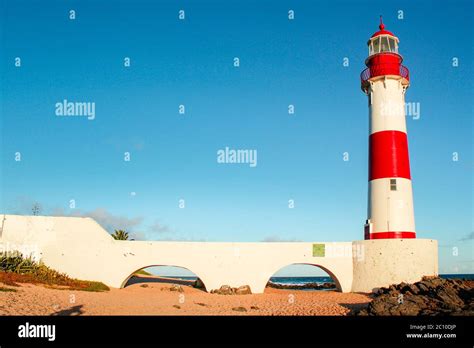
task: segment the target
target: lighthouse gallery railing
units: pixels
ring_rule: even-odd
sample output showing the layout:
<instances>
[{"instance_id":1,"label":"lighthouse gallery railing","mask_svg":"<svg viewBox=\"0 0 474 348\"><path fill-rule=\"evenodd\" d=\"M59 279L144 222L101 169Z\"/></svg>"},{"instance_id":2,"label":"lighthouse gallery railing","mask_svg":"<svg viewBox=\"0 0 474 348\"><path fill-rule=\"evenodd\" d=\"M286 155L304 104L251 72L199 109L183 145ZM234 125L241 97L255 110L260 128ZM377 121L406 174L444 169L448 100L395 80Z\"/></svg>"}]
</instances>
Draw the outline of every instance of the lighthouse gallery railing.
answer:
<instances>
[{"instance_id":1,"label":"lighthouse gallery railing","mask_svg":"<svg viewBox=\"0 0 474 348\"><path fill-rule=\"evenodd\" d=\"M408 68L402 65L397 65L395 66L391 64L378 64L373 66L362 71L360 76L362 85L366 84L369 79L375 77L385 75L398 75L404 78L409 81L409 72Z\"/></svg>"}]
</instances>

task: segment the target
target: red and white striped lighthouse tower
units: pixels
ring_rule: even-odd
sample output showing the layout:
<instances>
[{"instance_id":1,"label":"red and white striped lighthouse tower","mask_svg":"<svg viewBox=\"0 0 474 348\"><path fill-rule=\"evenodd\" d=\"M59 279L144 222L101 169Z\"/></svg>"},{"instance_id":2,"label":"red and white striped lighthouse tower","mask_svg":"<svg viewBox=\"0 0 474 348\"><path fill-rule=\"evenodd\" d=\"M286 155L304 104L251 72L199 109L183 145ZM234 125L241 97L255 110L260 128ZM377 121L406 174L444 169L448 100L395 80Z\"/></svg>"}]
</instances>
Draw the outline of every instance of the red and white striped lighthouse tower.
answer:
<instances>
[{"instance_id":1,"label":"red and white striped lighthouse tower","mask_svg":"<svg viewBox=\"0 0 474 348\"><path fill-rule=\"evenodd\" d=\"M367 94L369 103L370 132L369 141L369 179L368 202L368 216L365 226L365 239L416 238L412 190L407 139L405 107L405 93L409 85L409 71L402 63L403 59L398 50L399 39L385 28L381 17L379 29L368 41L369 55L365 62L367 68L361 74L361 88Z\"/></svg>"}]
</instances>

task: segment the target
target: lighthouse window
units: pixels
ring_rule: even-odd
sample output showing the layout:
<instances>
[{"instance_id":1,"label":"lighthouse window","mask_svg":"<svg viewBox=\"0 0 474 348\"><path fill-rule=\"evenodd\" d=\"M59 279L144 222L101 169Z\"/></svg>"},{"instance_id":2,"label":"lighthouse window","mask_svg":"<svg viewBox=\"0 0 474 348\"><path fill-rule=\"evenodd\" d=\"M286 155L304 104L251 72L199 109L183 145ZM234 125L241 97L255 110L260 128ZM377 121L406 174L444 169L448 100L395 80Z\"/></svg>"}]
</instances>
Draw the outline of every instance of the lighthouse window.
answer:
<instances>
[{"instance_id":1,"label":"lighthouse window","mask_svg":"<svg viewBox=\"0 0 474 348\"><path fill-rule=\"evenodd\" d=\"M397 53L398 50L397 49L396 43L394 39L390 38L387 40L389 41L390 51L396 53Z\"/></svg>"},{"instance_id":2,"label":"lighthouse window","mask_svg":"<svg viewBox=\"0 0 474 348\"><path fill-rule=\"evenodd\" d=\"M389 44L388 41L388 37L381 37L381 52L389 52L390 50Z\"/></svg>"},{"instance_id":3,"label":"lighthouse window","mask_svg":"<svg viewBox=\"0 0 474 348\"><path fill-rule=\"evenodd\" d=\"M397 191L397 186L396 179L390 179L390 190L393 191Z\"/></svg>"},{"instance_id":4,"label":"lighthouse window","mask_svg":"<svg viewBox=\"0 0 474 348\"><path fill-rule=\"evenodd\" d=\"M373 53L375 54L381 52L379 51L380 45L380 37L378 37L374 39L373 44Z\"/></svg>"}]
</instances>

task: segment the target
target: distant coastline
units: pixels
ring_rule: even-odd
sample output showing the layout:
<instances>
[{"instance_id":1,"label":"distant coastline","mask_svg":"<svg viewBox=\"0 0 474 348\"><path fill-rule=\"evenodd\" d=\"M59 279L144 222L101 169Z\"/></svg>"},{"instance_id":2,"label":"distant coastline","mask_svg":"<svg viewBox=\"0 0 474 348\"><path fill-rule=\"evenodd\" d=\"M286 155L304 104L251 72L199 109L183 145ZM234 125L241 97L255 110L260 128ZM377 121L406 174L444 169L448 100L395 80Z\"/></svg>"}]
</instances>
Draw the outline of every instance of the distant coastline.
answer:
<instances>
[{"instance_id":1,"label":"distant coastline","mask_svg":"<svg viewBox=\"0 0 474 348\"><path fill-rule=\"evenodd\" d=\"M274 284L284 285L288 285L301 286L308 284L315 284L334 283L333 279L328 276L285 276L283 277L280 276L276 277L271 277L269 281ZM474 280L474 274L440 274L439 277L446 279L457 279ZM194 281L198 278L194 276L167 276L162 277Z\"/></svg>"}]
</instances>

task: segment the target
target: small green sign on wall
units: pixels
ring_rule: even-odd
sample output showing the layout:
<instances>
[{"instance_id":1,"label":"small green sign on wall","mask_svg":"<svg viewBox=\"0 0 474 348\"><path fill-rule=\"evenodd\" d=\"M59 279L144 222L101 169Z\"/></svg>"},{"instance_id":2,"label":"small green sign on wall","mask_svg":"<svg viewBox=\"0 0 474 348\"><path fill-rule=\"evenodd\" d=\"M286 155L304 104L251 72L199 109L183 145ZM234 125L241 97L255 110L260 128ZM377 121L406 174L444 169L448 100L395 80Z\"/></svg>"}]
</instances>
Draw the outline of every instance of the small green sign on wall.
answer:
<instances>
[{"instance_id":1,"label":"small green sign on wall","mask_svg":"<svg viewBox=\"0 0 474 348\"><path fill-rule=\"evenodd\" d=\"M313 244L313 257L324 257L325 255L325 244Z\"/></svg>"}]
</instances>

